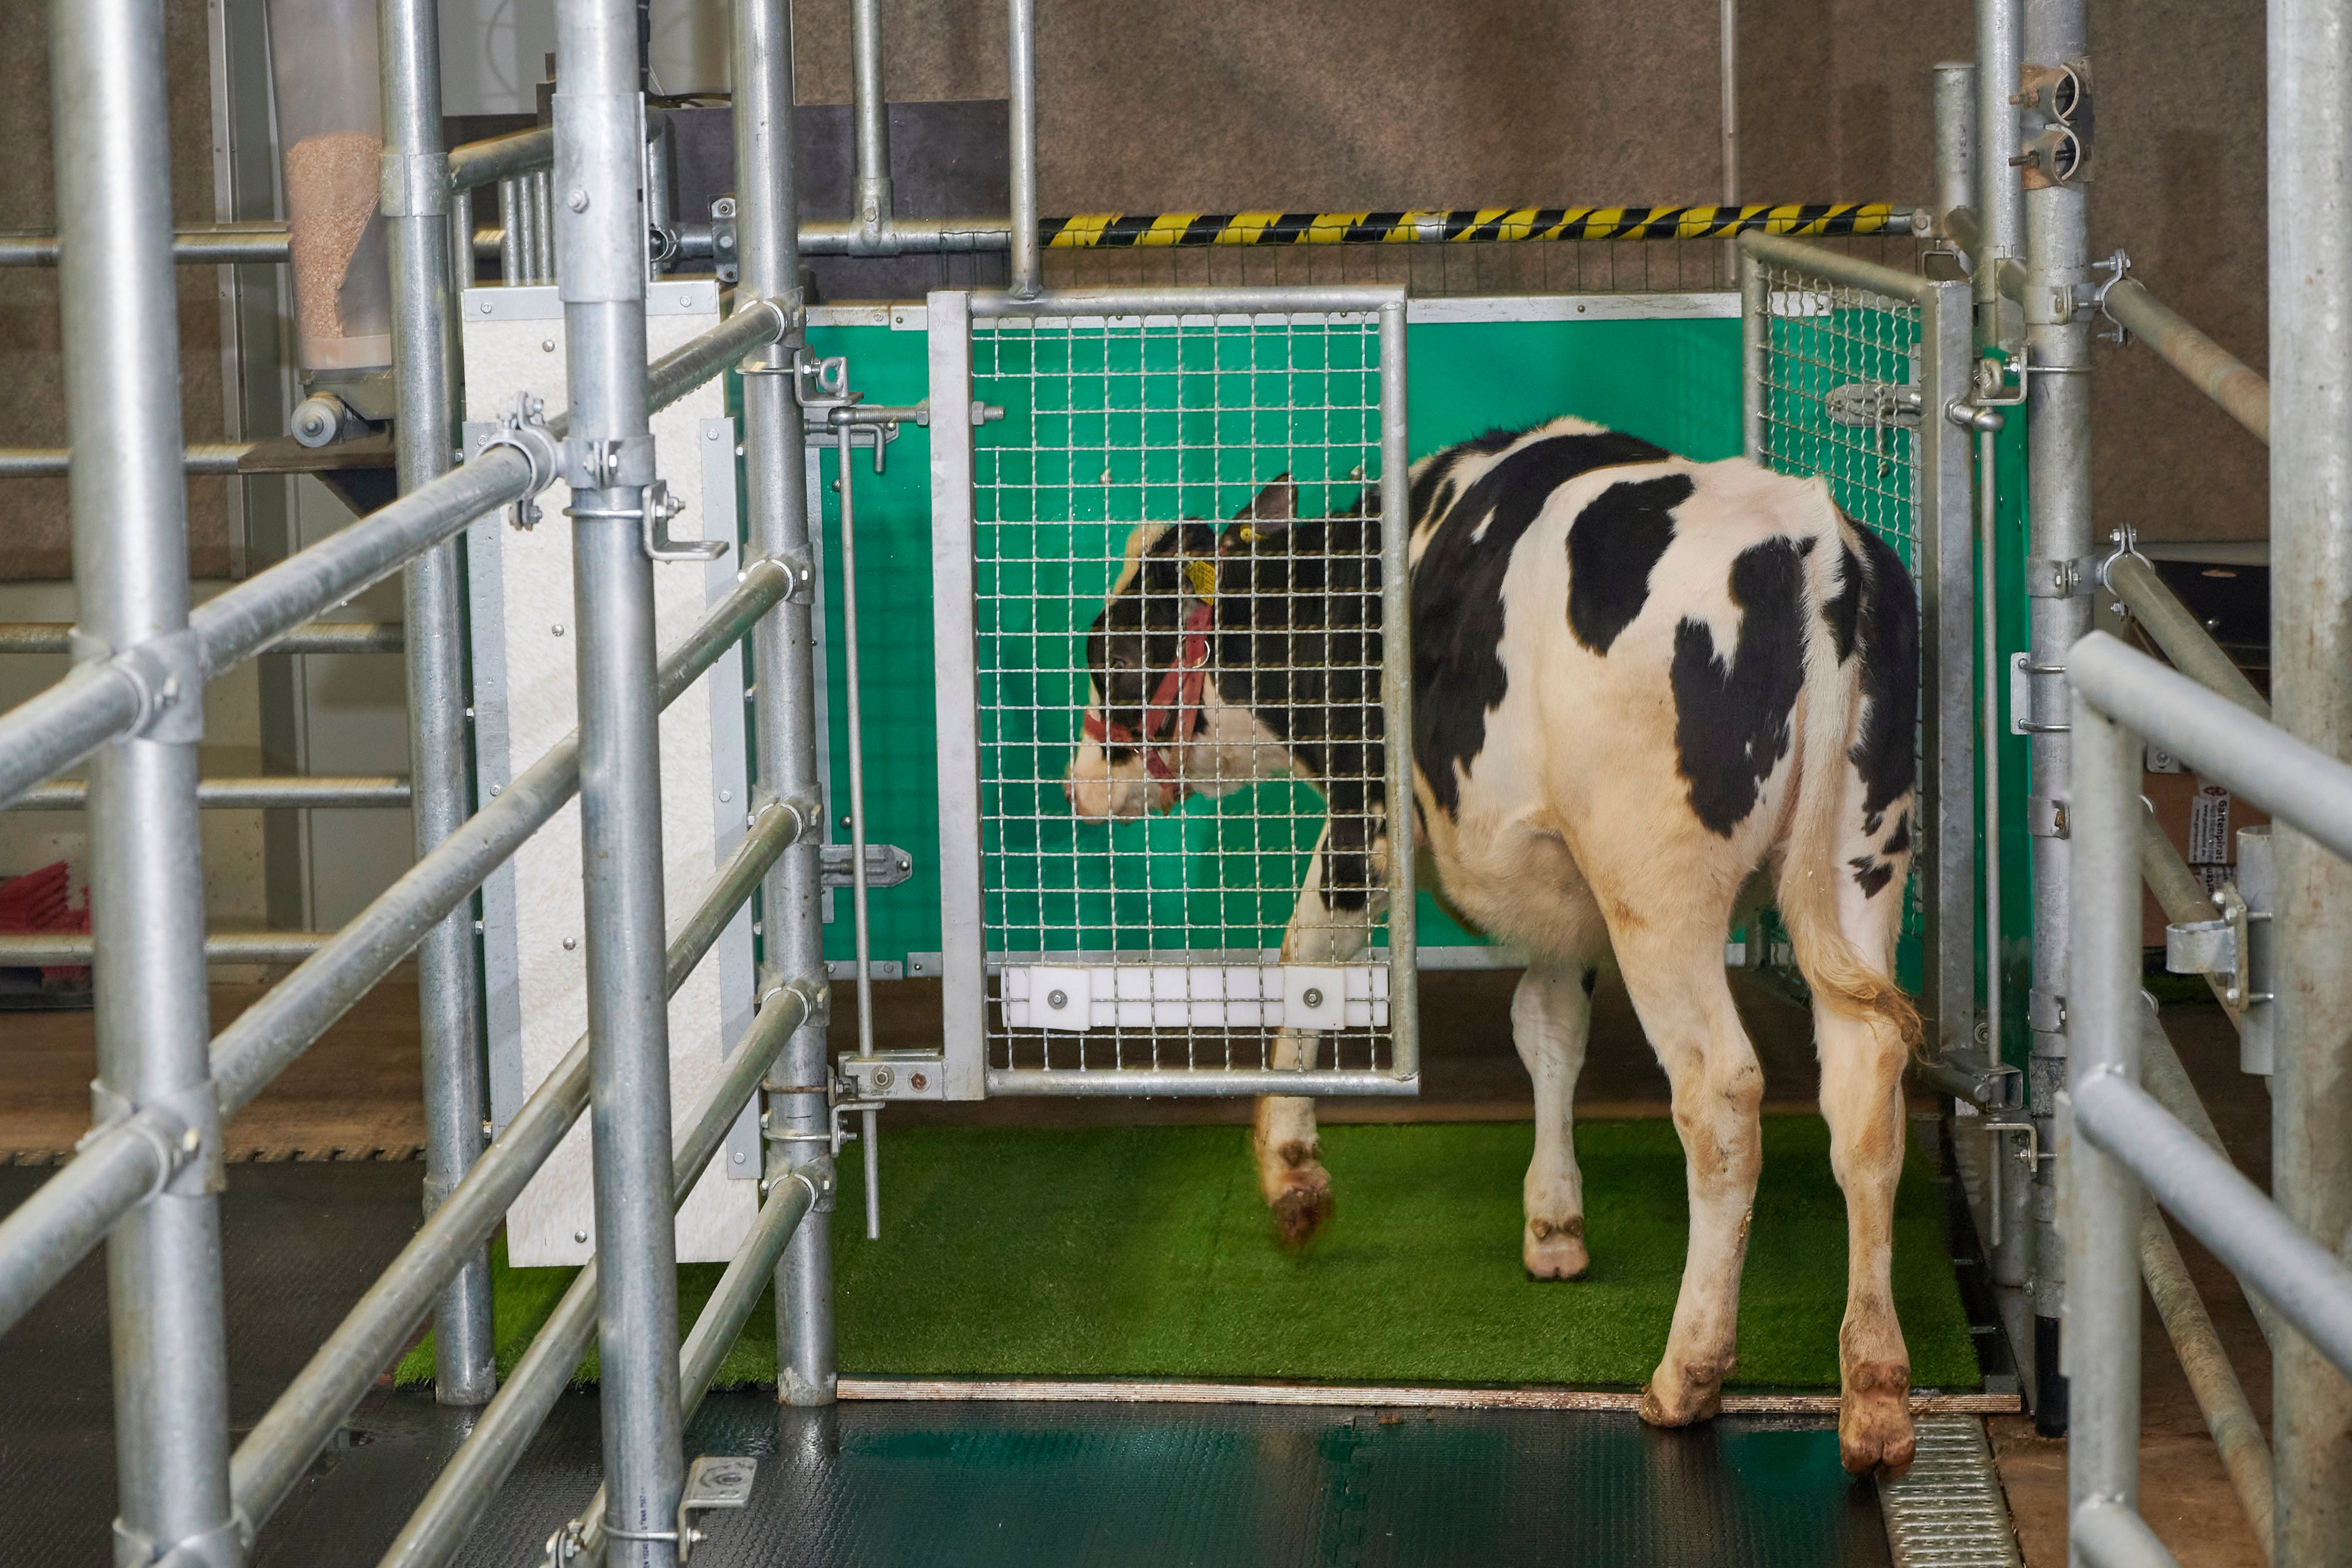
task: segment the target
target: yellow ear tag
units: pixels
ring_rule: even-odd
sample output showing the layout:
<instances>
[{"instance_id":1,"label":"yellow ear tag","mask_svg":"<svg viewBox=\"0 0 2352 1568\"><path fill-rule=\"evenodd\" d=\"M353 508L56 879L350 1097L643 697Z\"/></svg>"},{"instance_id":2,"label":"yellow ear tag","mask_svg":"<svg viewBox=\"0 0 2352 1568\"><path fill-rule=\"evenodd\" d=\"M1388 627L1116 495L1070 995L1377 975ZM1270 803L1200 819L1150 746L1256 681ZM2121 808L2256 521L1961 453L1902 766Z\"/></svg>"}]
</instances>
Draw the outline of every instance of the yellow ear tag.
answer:
<instances>
[{"instance_id":1,"label":"yellow ear tag","mask_svg":"<svg viewBox=\"0 0 2352 1568\"><path fill-rule=\"evenodd\" d=\"M1185 570L1187 580L1195 596L1205 601L1213 601L1217 587L1217 569L1213 561L1198 559L1186 561Z\"/></svg>"}]
</instances>

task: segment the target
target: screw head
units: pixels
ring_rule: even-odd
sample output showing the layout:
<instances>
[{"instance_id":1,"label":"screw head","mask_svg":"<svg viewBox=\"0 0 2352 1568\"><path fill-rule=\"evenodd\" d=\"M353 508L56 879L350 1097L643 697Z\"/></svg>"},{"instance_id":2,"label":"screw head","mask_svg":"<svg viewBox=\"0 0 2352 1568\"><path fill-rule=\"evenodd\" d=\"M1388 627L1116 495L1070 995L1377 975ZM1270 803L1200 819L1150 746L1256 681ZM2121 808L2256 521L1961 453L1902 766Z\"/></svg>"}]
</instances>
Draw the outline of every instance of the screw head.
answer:
<instances>
[{"instance_id":1,"label":"screw head","mask_svg":"<svg viewBox=\"0 0 2352 1568\"><path fill-rule=\"evenodd\" d=\"M561 637L565 634L565 626L562 623L554 623L551 627L551 632L554 636Z\"/></svg>"},{"instance_id":2,"label":"screw head","mask_svg":"<svg viewBox=\"0 0 2352 1568\"><path fill-rule=\"evenodd\" d=\"M574 187L568 194L566 199L568 207L575 213L584 213L590 205L590 196L584 188Z\"/></svg>"},{"instance_id":3,"label":"screw head","mask_svg":"<svg viewBox=\"0 0 2352 1568\"><path fill-rule=\"evenodd\" d=\"M1320 1009L1324 1004L1324 994L1318 988L1311 988L1303 992L1302 1000L1305 1006L1310 1009Z\"/></svg>"},{"instance_id":4,"label":"screw head","mask_svg":"<svg viewBox=\"0 0 2352 1568\"><path fill-rule=\"evenodd\" d=\"M888 1090L895 1082L895 1073L893 1069L886 1065L878 1067L873 1072L873 1084L878 1090Z\"/></svg>"},{"instance_id":5,"label":"screw head","mask_svg":"<svg viewBox=\"0 0 2352 1568\"><path fill-rule=\"evenodd\" d=\"M564 950L568 951L574 950L577 946L577 938L571 936L562 937L562 945Z\"/></svg>"},{"instance_id":6,"label":"screw head","mask_svg":"<svg viewBox=\"0 0 2352 1568\"><path fill-rule=\"evenodd\" d=\"M911 1088L919 1092L927 1088L928 1081L927 1074L919 1071L912 1074L910 1078Z\"/></svg>"},{"instance_id":7,"label":"screw head","mask_svg":"<svg viewBox=\"0 0 2352 1568\"><path fill-rule=\"evenodd\" d=\"M1069 1004L1069 998L1066 990L1056 989L1049 993L1046 999L1050 1009L1060 1010L1066 1009Z\"/></svg>"},{"instance_id":8,"label":"screw head","mask_svg":"<svg viewBox=\"0 0 2352 1568\"><path fill-rule=\"evenodd\" d=\"M541 347L543 351L550 352L554 351L556 345L555 340L551 338L542 340Z\"/></svg>"},{"instance_id":9,"label":"screw head","mask_svg":"<svg viewBox=\"0 0 2352 1568\"><path fill-rule=\"evenodd\" d=\"M587 1242L589 1239L587 1231L574 1231L574 1242L583 1244Z\"/></svg>"}]
</instances>

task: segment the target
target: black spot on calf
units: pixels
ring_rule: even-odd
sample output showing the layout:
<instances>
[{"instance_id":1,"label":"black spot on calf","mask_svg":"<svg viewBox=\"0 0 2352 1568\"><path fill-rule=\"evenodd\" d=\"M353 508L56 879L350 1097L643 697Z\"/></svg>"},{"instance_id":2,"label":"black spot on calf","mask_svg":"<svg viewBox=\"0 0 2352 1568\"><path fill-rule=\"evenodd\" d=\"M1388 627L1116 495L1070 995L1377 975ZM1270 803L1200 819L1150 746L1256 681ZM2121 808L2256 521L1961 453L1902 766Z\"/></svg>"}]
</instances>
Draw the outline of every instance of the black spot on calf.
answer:
<instances>
[{"instance_id":1,"label":"black spot on calf","mask_svg":"<svg viewBox=\"0 0 2352 1568\"><path fill-rule=\"evenodd\" d=\"M1916 784L1915 735L1919 691L1919 612L1906 569L1894 550L1867 528L1850 530L1861 546L1862 582L1856 639L1862 659L1859 679L1865 710L1849 756L1864 787L1863 811L1873 821Z\"/></svg>"},{"instance_id":2,"label":"black spot on calf","mask_svg":"<svg viewBox=\"0 0 2352 1568\"><path fill-rule=\"evenodd\" d=\"M1727 839L1755 806L1760 786L1790 749L1792 708L1802 683L1804 587L1801 553L1790 539L1774 538L1743 551L1731 564L1729 598L1744 612L1738 645L1728 664L1718 655L1707 623L1685 618L1677 628L1671 681L1676 702L1679 769L1688 783L1692 810L1707 828Z\"/></svg>"},{"instance_id":3,"label":"black spot on calf","mask_svg":"<svg viewBox=\"0 0 2352 1568\"><path fill-rule=\"evenodd\" d=\"M1503 699L1507 681L1498 654L1503 628L1502 583L1516 545L1559 486L1595 468L1664 459L1665 450L1629 435L1598 433L1545 437L1510 450L1471 484L1433 529L1412 585L1414 679L1414 756L1438 805L1451 815L1459 806L1457 767L1470 763L1484 747L1486 715ZM1422 478L1461 461L1459 448L1432 459Z\"/></svg>"},{"instance_id":4,"label":"black spot on calf","mask_svg":"<svg viewBox=\"0 0 2352 1568\"><path fill-rule=\"evenodd\" d=\"M1567 546L1571 575L1568 614L1571 629L1583 646L1605 656L1617 636L1639 615L1648 597L1650 573L1675 537L1674 508L1690 497L1696 488L1689 476L1677 474L1644 481L1628 481L1611 486L1583 509L1570 530Z\"/></svg>"},{"instance_id":5,"label":"black spot on calf","mask_svg":"<svg viewBox=\"0 0 2352 1568\"><path fill-rule=\"evenodd\" d=\"M1838 593L1823 604L1823 617L1832 634L1839 662L1843 664L1852 657L1855 645L1857 624L1864 591L1864 568L1851 547L1841 543L1841 584Z\"/></svg>"}]
</instances>

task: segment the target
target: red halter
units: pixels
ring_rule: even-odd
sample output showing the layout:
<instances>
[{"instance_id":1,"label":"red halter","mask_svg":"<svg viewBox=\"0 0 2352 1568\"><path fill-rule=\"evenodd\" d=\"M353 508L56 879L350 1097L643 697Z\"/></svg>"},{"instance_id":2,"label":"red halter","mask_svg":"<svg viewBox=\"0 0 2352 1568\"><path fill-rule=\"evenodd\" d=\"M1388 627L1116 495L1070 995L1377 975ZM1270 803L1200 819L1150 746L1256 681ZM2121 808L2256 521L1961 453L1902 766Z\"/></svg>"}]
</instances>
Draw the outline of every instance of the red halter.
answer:
<instances>
[{"instance_id":1,"label":"red halter","mask_svg":"<svg viewBox=\"0 0 2352 1568\"><path fill-rule=\"evenodd\" d=\"M1140 735L1126 725L1110 721L1096 707L1087 709L1082 727L1085 737L1097 742L1138 747L1142 750L1147 769L1163 792L1162 809L1172 806L1193 792L1167 760L1167 749L1191 739L1201 725L1200 700L1205 679L1213 604L1205 599L1195 605L1183 622L1177 663L1160 676L1147 696Z\"/></svg>"}]
</instances>

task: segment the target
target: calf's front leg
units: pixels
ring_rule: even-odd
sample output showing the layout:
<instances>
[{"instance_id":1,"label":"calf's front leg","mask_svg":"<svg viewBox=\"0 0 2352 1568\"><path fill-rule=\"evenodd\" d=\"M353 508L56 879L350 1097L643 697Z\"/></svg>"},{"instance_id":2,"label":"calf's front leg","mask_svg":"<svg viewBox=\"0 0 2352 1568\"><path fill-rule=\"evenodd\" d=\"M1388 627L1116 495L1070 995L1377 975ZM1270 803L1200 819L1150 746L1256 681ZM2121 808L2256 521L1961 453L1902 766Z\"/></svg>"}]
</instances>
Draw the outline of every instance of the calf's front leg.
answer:
<instances>
[{"instance_id":1,"label":"calf's front leg","mask_svg":"<svg viewBox=\"0 0 2352 1568\"><path fill-rule=\"evenodd\" d=\"M1322 1164L1313 1100L1307 1096L1267 1095L1256 1102L1250 1147L1264 1198L1274 1214L1277 1239L1286 1249L1297 1250L1312 1239L1332 1215L1335 1201L1329 1175ZM1283 964L1344 964L1360 953L1378 909L1377 899L1356 908L1332 909L1322 893L1330 829L1327 823L1296 904L1280 953ZM1268 1065L1283 1071L1312 1070L1318 1063L1320 1037L1313 1031L1283 1030L1275 1033Z\"/></svg>"}]
</instances>

